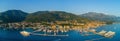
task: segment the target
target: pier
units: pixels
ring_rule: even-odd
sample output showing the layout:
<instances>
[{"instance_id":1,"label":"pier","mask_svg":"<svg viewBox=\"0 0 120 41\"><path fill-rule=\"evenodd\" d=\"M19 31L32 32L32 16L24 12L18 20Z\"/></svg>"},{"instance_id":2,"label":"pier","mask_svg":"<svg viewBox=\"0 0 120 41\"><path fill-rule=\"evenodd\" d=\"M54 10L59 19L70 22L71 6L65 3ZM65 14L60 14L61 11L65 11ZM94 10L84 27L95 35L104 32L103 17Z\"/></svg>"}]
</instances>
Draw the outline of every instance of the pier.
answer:
<instances>
[{"instance_id":1,"label":"pier","mask_svg":"<svg viewBox=\"0 0 120 41\"><path fill-rule=\"evenodd\" d=\"M32 33L31 34L31 35L35 35L46 36L70 36L68 35L54 35L44 34Z\"/></svg>"},{"instance_id":2,"label":"pier","mask_svg":"<svg viewBox=\"0 0 120 41\"><path fill-rule=\"evenodd\" d=\"M70 36L68 34L64 35L56 35L55 33L52 35L46 34L45 32L45 34L33 33L33 32L21 31L21 33L20 31L21 35L26 36L34 35L45 36Z\"/></svg>"}]
</instances>

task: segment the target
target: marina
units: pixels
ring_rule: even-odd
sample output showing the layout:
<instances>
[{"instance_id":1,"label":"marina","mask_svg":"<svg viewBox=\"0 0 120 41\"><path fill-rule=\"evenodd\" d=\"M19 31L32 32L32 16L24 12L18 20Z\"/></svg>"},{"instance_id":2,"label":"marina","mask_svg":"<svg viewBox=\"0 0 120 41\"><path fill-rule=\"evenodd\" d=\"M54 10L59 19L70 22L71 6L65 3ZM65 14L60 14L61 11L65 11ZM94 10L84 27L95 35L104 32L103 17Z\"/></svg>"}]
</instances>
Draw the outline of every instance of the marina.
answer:
<instances>
[{"instance_id":1,"label":"marina","mask_svg":"<svg viewBox=\"0 0 120 41\"><path fill-rule=\"evenodd\" d=\"M33 41L54 41L54 40L57 40L57 41L73 41L73 40L76 40L76 41L98 41L98 40L102 40L102 41L110 41L111 40L117 39L119 36L116 36L119 35L120 33L117 32L119 31L119 26L120 24L104 25L104 26L100 26L101 27L95 28L95 29L90 29L88 31L81 30L79 29L79 30L71 30L66 32L61 32L61 31L59 31L57 32L57 31L52 31L52 30L49 30L47 29L45 30L45 29L38 29L38 30L36 30L31 28L26 28L23 30L20 31L18 30L18 31L14 30L14 32L10 30L0 30L0 32L1 34L0 35L1 37L4 37L4 39L2 39L2 40L6 40L6 41L10 39L14 39L14 40L17 39L17 41L23 41L24 40L24 41L33 40ZM109 38L109 37L105 37L105 36L109 36L107 33L109 32L111 33L111 31L116 33L115 34L111 34L110 36L113 36ZM111 28L116 27L116 29L111 29ZM23 32L25 35L22 35L21 32ZM9 36L9 37L5 37L5 36ZM6 40L6 38L10 38ZM22 38L25 38L25 39L22 39ZM8 35L8 33L10 34ZM25 34L26 32L27 34ZM17 36L17 38L15 36ZM13 40L10 40L13 41ZM6 31L8 31L6 32ZM49 31L51 31L49 32ZM5 32L3 33L3 32ZM106 35L104 36L104 35ZM1 28L2 29L2 28ZM103 28L104 28L104 29ZM55 34L56 33L56 34ZM1 35L2 35L2 36ZM1 39L0 39L1 40Z\"/></svg>"},{"instance_id":2,"label":"marina","mask_svg":"<svg viewBox=\"0 0 120 41\"><path fill-rule=\"evenodd\" d=\"M56 41L54 40L63 41L74 41L72 40L77 41L112 41L117 39L118 41L120 40L116 38L119 38L119 35L120 33L118 33L120 30L119 31L119 26L120 24L114 24L110 25L107 25L99 27L95 29L97 33L101 32L103 30L109 32L107 31L111 31L116 32L115 35L114 34L112 38L107 38L103 36L89 32L86 33L88 34L86 37L85 32L81 32L83 33L81 35L80 31L76 30L72 30L68 32L64 33L66 32L60 33L57 34L62 35L70 35L68 36L44 36L44 33L40 32L33 32L35 31L29 28L28 28L23 31L26 31L30 33L30 32L33 33L31 32L35 33L33 35L25 36L21 35L20 32L24 30L19 31L15 31L5 30L1 29L0 32L0 38L1 36L4 41L8 41L12 39L12 41ZM116 27L116 29L111 29L112 27ZM54 35L54 34L55 33L51 34ZM41 34L43 35L40 35Z\"/></svg>"},{"instance_id":3,"label":"marina","mask_svg":"<svg viewBox=\"0 0 120 41\"><path fill-rule=\"evenodd\" d=\"M120 41L120 0L0 0L0 41Z\"/></svg>"}]
</instances>

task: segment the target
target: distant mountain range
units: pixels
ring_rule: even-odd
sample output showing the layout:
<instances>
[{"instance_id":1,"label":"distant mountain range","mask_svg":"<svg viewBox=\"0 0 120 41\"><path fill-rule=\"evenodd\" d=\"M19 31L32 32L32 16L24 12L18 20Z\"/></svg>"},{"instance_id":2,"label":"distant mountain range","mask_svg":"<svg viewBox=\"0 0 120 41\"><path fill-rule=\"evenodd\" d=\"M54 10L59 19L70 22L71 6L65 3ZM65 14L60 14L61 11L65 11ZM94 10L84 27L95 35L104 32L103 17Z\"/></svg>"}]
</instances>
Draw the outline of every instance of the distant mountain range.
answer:
<instances>
[{"instance_id":1,"label":"distant mountain range","mask_svg":"<svg viewBox=\"0 0 120 41\"><path fill-rule=\"evenodd\" d=\"M80 22L85 22L93 20L102 21L120 21L120 17L113 16L109 15L106 15L102 13L90 12L80 15L76 15L72 13L61 11L40 11L32 13L27 13L20 10L7 10L9 11L1 12L0 15L0 22L7 23L16 22L20 22L24 21L29 22L41 22L46 21L44 22L48 21L46 22L60 21L72 20L76 20Z\"/></svg>"},{"instance_id":2,"label":"distant mountain range","mask_svg":"<svg viewBox=\"0 0 120 41\"><path fill-rule=\"evenodd\" d=\"M87 13L79 15L85 18L89 18L88 19L92 20L105 21L109 21L118 22L119 21L120 23L120 17L118 17L111 15L107 15L103 13L90 12Z\"/></svg>"}]
</instances>

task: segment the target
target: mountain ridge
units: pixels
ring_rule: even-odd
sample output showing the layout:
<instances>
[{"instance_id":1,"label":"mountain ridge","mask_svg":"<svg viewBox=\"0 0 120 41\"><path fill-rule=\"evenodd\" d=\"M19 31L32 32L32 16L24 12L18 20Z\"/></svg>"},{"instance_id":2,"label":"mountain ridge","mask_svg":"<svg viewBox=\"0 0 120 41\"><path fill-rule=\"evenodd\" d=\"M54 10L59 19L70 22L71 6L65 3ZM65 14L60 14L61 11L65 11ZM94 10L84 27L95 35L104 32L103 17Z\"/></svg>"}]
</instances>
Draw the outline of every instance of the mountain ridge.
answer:
<instances>
[{"instance_id":1,"label":"mountain ridge","mask_svg":"<svg viewBox=\"0 0 120 41\"><path fill-rule=\"evenodd\" d=\"M120 18L113 15L109 15L102 13L90 12L82 14L80 16L93 20L106 21L119 21Z\"/></svg>"},{"instance_id":2,"label":"mountain ridge","mask_svg":"<svg viewBox=\"0 0 120 41\"><path fill-rule=\"evenodd\" d=\"M7 10L9 11L1 12L0 15L0 20L2 20L2 22L8 23L15 22L19 22L23 21L28 14L29 13L24 12L20 10Z\"/></svg>"},{"instance_id":3,"label":"mountain ridge","mask_svg":"<svg viewBox=\"0 0 120 41\"><path fill-rule=\"evenodd\" d=\"M19 22L24 22L22 21L29 22L40 22L45 21L45 22L49 21L47 22L57 21L61 21L72 20L76 20L81 22L84 21L84 22L91 21L91 20L94 21L119 21L120 19L120 17L113 16L111 15L107 15L103 13L89 12L84 14L78 15L73 14L75 13L71 13L63 11L39 11L32 13L27 13L21 10L7 10L9 11L1 12L0 15L0 23L1 21L1 20L6 23Z\"/></svg>"},{"instance_id":4,"label":"mountain ridge","mask_svg":"<svg viewBox=\"0 0 120 41\"><path fill-rule=\"evenodd\" d=\"M73 20L79 18L77 19L81 19L83 18L79 16L74 14L62 11L40 11L33 13L29 15L28 15L26 19L28 19L25 21L28 21L33 20L35 23L34 19L35 21L36 19L36 23L38 19L39 21L37 22L44 21L60 21L65 20L63 21L68 20ZM33 19L33 17L34 17L34 18ZM35 17L36 17L36 18L35 19ZM83 19L84 21L84 18Z\"/></svg>"}]
</instances>

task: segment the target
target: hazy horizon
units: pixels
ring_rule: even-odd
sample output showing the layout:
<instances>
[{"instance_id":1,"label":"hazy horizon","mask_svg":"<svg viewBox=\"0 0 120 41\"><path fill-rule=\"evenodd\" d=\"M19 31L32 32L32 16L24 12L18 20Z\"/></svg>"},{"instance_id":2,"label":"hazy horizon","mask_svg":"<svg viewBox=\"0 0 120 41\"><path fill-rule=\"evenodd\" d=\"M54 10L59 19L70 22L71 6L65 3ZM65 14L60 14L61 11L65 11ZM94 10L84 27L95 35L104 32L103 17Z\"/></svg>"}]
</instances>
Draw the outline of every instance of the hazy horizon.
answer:
<instances>
[{"instance_id":1,"label":"hazy horizon","mask_svg":"<svg viewBox=\"0 0 120 41\"><path fill-rule=\"evenodd\" d=\"M119 6L120 8L119 3L120 0L0 0L0 12L4 12L4 11L16 9L17 10L21 10L26 12L31 13L38 11L63 11L73 13L78 15L81 14L89 12L92 12L103 13L111 15L120 16L119 11L120 10Z\"/></svg>"}]
</instances>

